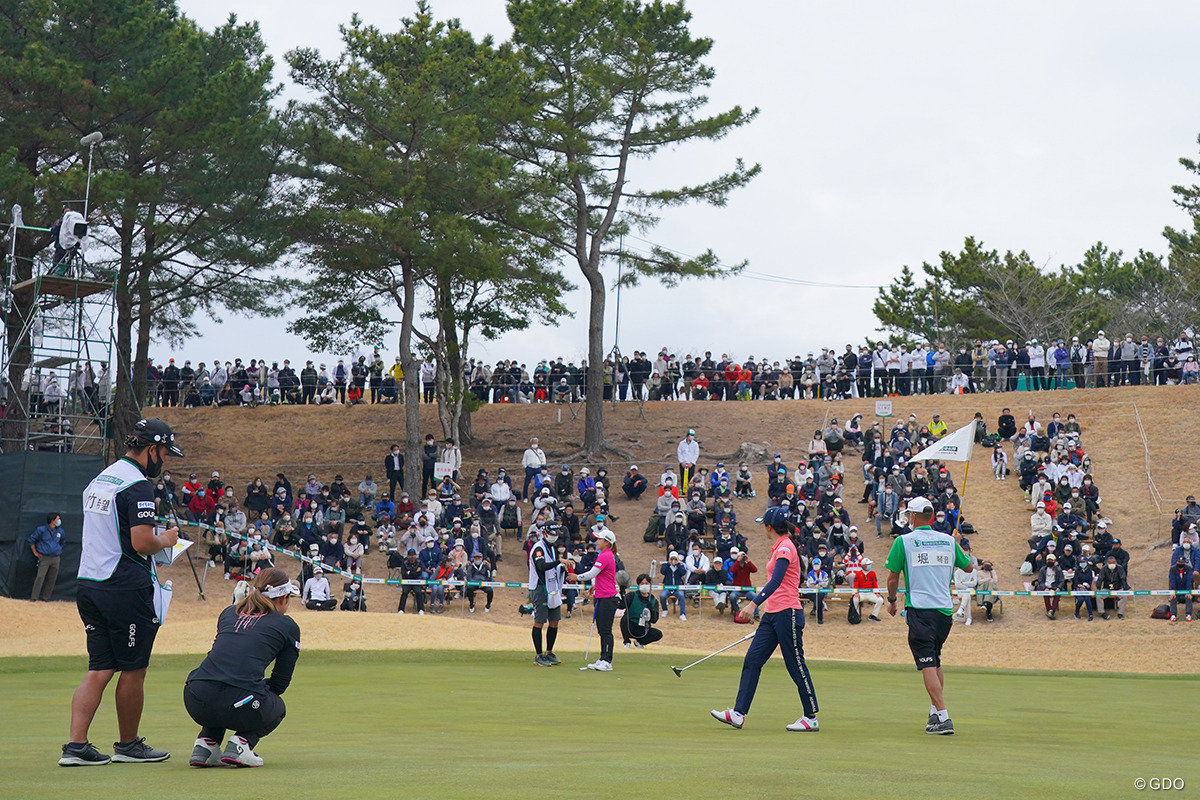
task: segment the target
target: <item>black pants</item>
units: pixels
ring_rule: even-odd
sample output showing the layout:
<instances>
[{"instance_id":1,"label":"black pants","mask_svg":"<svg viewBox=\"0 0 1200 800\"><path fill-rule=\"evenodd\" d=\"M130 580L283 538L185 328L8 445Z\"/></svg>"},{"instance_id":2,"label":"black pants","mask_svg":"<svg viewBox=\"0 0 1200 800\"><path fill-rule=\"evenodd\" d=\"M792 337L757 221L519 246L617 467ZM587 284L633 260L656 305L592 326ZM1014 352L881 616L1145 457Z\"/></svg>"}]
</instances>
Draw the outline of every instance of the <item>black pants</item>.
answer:
<instances>
[{"instance_id":1,"label":"black pants","mask_svg":"<svg viewBox=\"0 0 1200 800\"><path fill-rule=\"evenodd\" d=\"M435 384L431 382L423 383L423 402L429 404L434 401L435 393Z\"/></svg>"},{"instance_id":2,"label":"black pants","mask_svg":"<svg viewBox=\"0 0 1200 800\"><path fill-rule=\"evenodd\" d=\"M286 712L284 701L271 691L250 693L244 689L213 681L190 681L185 685L184 694L185 708L193 720L201 726L200 736L222 743L227 730L232 730L235 734L243 737L251 748L255 747L260 739L274 731L282 721ZM234 705L250 695L253 700L235 708Z\"/></svg>"},{"instance_id":3,"label":"black pants","mask_svg":"<svg viewBox=\"0 0 1200 800\"><path fill-rule=\"evenodd\" d=\"M422 495L426 495L430 486L436 487L437 484L434 477L434 465L431 464L427 466L423 465L422 470Z\"/></svg>"},{"instance_id":4,"label":"black pants","mask_svg":"<svg viewBox=\"0 0 1200 800\"><path fill-rule=\"evenodd\" d=\"M315 404L315 400L316 386L306 385L302 387L302 404Z\"/></svg>"},{"instance_id":5,"label":"black pants","mask_svg":"<svg viewBox=\"0 0 1200 800\"><path fill-rule=\"evenodd\" d=\"M805 623L803 611L799 609L786 609L781 611L764 613L744 659L738 694L734 709L743 714L748 713L755 694L762 668L777 648L780 648L786 668L798 690L805 716L814 718L819 710L815 693L803 653L803 630Z\"/></svg>"},{"instance_id":6,"label":"black pants","mask_svg":"<svg viewBox=\"0 0 1200 800\"><path fill-rule=\"evenodd\" d=\"M600 644L600 660L612 663L614 646L613 624L618 604L617 597L595 598L595 615L594 619Z\"/></svg>"},{"instance_id":7,"label":"black pants","mask_svg":"<svg viewBox=\"0 0 1200 800\"><path fill-rule=\"evenodd\" d=\"M486 607L490 608L494 597L494 589L487 587L482 587L477 589L467 588L466 593L470 608L475 608L475 598L476 592L482 591L486 596L487 600Z\"/></svg>"},{"instance_id":8,"label":"black pants","mask_svg":"<svg viewBox=\"0 0 1200 800\"><path fill-rule=\"evenodd\" d=\"M648 624L640 635L634 635L630 630L627 613L620 618L620 626L624 643L628 643L634 639L643 645L647 645L660 641L663 637L662 631L651 627Z\"/></svg>"},{"instance_id":9,"label":"black pants","mask_svg":"<svg viewBox=\"0 0 1200 800\"><path fill-rule=\"evenodd\" d=\"M423 612L424 608L424 587L414 586L404 586L399 603L398 611L404 611L407 602L407 598L412 594L417 611Z\"/></svg>"},{"instance_id":10,"label":"black pants","mask_svg":"<svg viewBox=\"0 0 1200 800\"><path fill-rule=\"evenodd\" d=\"M389 476L389 499L395 502L398 500L396 493L396 488L397 484L403 492L404 489L403 478L403 473L397 475Z\"/></svg>"}]
</instances>

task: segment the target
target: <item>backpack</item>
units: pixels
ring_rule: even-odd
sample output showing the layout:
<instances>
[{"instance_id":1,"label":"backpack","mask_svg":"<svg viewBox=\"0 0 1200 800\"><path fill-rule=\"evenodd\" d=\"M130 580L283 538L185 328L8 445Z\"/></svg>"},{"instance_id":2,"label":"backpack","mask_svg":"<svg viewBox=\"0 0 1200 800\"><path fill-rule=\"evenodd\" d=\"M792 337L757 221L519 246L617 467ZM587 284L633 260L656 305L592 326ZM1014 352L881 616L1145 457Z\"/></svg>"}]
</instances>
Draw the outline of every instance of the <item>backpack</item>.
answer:
<instances>
[{"instance_id":1,"label":"backpack","mask_svg":"<svg viewBox=\"0 0 1200 800\"><path fill-rule=\"evenodd\" d=\"M995 434L987 434L980 441L981 446L985 448L995 448L1000 438Z\"/></svg>"},{"instance_id":2,"label":"backpack","mask_svg":"<svg viewBox=\"0 0 1200 800\"><path fill-rule=\"evenodd\" d=\"M1154 608L1149 618L1156 619L1169 619L1170 616L1168 604L1161 604Z\"/></svg>"},{"instance_id":3,"label":"backpack","mask_svg":"<svg viewBox=\"0 0 1200 800\"><path fill-rule=\"evenodd\" d=\"M862 621L861 613L859 609L851 599L848 605L848 613L847 617L849 624L854 625L860 624Z\"/></svg>"},{"instance_id":4,"label":"backpack","mask_svg":"<svg viewBox=\"0 0 1200 800\"><path fill-rule=\"evenodd\" d=\"M959 531L961 535L973 535L975 532L974 526L968 522L962 522L959 527Z\"/></svg>"}]
</instances>

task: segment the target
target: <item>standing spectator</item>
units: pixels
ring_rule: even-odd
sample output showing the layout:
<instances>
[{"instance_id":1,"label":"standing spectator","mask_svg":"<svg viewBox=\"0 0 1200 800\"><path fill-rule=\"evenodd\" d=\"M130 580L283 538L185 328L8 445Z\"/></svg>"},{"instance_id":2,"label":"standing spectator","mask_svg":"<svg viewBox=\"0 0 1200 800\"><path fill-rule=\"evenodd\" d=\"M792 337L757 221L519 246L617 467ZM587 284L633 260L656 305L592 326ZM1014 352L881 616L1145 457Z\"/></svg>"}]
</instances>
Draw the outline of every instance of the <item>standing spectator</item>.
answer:
<instances>
[{"instance_id":1,"label":"standing spectator","mask_svg":"<svg viewBox=\"0 0 1200 800\"><path fill-rule=\"evenodd\" d=\"M1077 591L1085 591L1090 592L1096 590L1099 575L1093 562L1087 557L1085 544L1085 550L1075 568L1072 577L1072 590ZM1096 608L1096 597L1088 595L1082 595L1075 598L1074 617L1080 619L1080 609L1086 607L1089 622L1093 621Z\"/></svg>"},{"instance_id":2,"label":"standing spectator","mask_svg":"<svg viewBox=\"0 0 1200 800\"><path fill-rule=\"evenodd\" d=\"M33 584L30 598L30 602L37 602L40 598L44 603L51 600L58 576L63 546L62 519L58 512L49 512L46 517L46 523L36 528L26 540L37 562L37 572Z\"/></svg>"},{"instance_id":3,"label":"standing spectator","mask_svg":"<svg viewBox=\"0 0 1200 800\"><path fill-rule=\"evenodd\" d=\"M433 403L435 394L436 366L435 362L426 360L420 366L420 376L423 392L423 402L427 404Z\"/></svg>"},{"instance_id":4,"label":"standing spectator","mask_svg":"<svg viewBox=\"0 0 1200 800\"><path fill-rule=\"evenodd\" d=\"M436 482L434 477L435 465L438 460L439 449L432 434L426 434L422 450L422 495L426 495L431 486L436 488Z\"/></svg>"},{"instance_id":5,"label":"standing spectator","mask_svg":"<svg viewBox=\"0 0 1200 800\"><path fill-rule=\"evenodd\" d=\"M695 433L694 429L688 429L686 435L677 445L677 459L679 463L680 486L682 491L686 492L694 476L695 467L699 457L699 444L695 438Z\"/></svg>"},{"instance_id":6,"label":"standing spectator","mask_svg":"<svg viewBox=\"0 0 1200 800\"><path fill-rule=\"evenodd\" d=\"M529 485L542 468L547 466L546 454L541 450L538 437L532 437L522 457L522 464L525 474L525 478L522 490L522 497L525 498L525 502L529 502Z\"/></svg>"},{"instance_id":7,"label":"standing spectator","mask_svg":"<svg viewBox=\"0 0 1200 800\"><path fill-rule=\"evenodd\" d=\"M440 462L448 465L451 471L451 476L454 482L458 483L460 475L460 471L462 464L462 454L454 439L447 437L438 458Z\"/></svg>"},{"instance_id":8,"label":"standing spectator","mask_svg":"<svg viewBox=\"0 0 1200 800\"><path fill-rule=\"evenodd\" d=\"M1107 339L1103 330L1099 330L1096 336L1092 341L1095 383L1096 388L1109 385L1109 359L1112 342Z\"/></svg>"},{"instance_id":9,"label":"standing spectator","mask_svg":"<svg viewBox=\"0 0 1200 800\"><path fill-rule=\"evenodd\" d=\"M385 473L389 483L388 493L389 497L396 497L396 489L397 485L404 491L404 455L398 444L394 443L385 457Z\"/></svg>"}]
</instances>

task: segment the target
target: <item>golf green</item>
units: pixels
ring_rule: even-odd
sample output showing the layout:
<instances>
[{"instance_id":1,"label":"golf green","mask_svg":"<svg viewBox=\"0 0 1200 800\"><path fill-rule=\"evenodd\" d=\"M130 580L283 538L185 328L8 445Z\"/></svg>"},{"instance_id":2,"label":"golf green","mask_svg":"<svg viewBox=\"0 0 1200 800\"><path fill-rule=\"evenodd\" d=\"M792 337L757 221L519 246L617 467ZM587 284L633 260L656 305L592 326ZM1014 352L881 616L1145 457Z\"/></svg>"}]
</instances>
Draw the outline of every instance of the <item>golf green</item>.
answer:
<instances>
[{"instance_id":1,"label":"golf green","mask_svg":"<svg viewBox=\"0 0 1200 800\"><path fill-rule=\"evenodd\" d=\"M0 798L318 798L739 797L1100 798L1133 796L1137 778L1178 778L1200 787L1200 769L1184 756L1170 730L1183 724L1200 685L1194 678L953 669L947 672L947 699L958 733L950 738L924 734L928 702L915 669L814 661L811 670L821 706L819 733L788 733L783 727L801 714L798 698L778 657L766 666L747 726L739 732L711 720L708 710L733 704L741 660L719 656L677 677L668 668L688 659L618 649L613 673L581 672L582 654L564 652L559 668L537 668L528 655L486 652L304 652L286 699L289 710L281 728L257 747L266 767L257 770L191 769L186 763L197 730L182 708L182 684L199 656L156 656L149 675L142 731L152 745L174 752L168 763L66 769L55 766L66 733L70 698L85 665L79 658L1 658ZM108 753L115 731L111 686L90 735Z\"/></svg>"}]
</instances>

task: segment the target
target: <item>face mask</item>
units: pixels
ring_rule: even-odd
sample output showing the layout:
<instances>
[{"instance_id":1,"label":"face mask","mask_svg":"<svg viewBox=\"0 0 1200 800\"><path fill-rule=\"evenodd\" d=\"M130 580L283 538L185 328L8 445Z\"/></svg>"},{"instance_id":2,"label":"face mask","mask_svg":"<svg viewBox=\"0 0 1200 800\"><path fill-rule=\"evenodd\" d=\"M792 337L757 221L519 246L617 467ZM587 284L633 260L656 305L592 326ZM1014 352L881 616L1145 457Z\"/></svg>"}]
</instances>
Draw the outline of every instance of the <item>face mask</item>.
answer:
<instances>
[{"instance_id":1,"label":"face mask","mask_svg":"<svg viewBox=\"0 0 1200 800\"><path fill-rule=\"evenodd\" d=\"M162 472L164 460L161 458L154 460L153 451L158 448L151 448L147 456L147 462L145 471L148 477L155 478L159 476Z\"/></svg>"},{"instance_id":2,"label":"face mask","mask_svg":"<svg viewBox=\"0 0 1200 800\"><path fill-rule=\"evenodd\" d=\"M480 534L480 533L476 531L471 533L471 537L474 538L479 538Z\"/></svg>"},{"instance_id":3,"label":"face mask","mask_svg":"<svg viewBox=\"0 0 1200 800\"><path fill-rule=\"evenodd\" d=\"M198 492L198 496L203 497L204 497L206 493L205 490L201 490Z\"/></svg>"},{"instance_id":4,"label":"face mask","mask_svg":"<svg viewBox=\"0 0 1200 800\"><path fill-rule=\"evenodd\" d=\"M1182 546L1184 550L1190 550L1192 546L1192 542L1184 542ZM61 527L61 520L59 524Z\"/></svg>"},{"instance_id":5,"label":"face mask","mask_svg":"<svg viewBox=\"0 0 1200 800\"><path fill-rule=\"evenodd\" d=\"M165 489L164 484L160 483L157 485L157 489L161 490Z\"/></svg>"},{"instance_id":6,"label":"face mask","mask_svg":"<svg viewBox=\"0 0 1200 800\"><path fill-rule=\"evenodd\" d=\"M1092 481L1088 480L1089 481L1084 481L1084 485L1086 486L1090 486L1092 485Z\"/></svg>"},{"instance_id":7,"label":"face mask","mask_svg":"<svg viewBox=\"0 0 1200 800\"><path fill-rule=\"evenodd\" d=\"M256 487L260 487L262 486L262 482L260 481L256 481L255 485Z\"/></svg>"},{"instance_id":8,"label":"face mask","mask_svg":"<svg viewBox=\"0 0 1200 800\"><path fill-rule=\"evenodd\" d=\"M305 517L304 519L304 523L309 524L310 524L314 521L311 517Z\"/></svg>"},{"instance_id":9,"label":"face mask","mask_svg":"<svg viewBox=\"0 0 1200 800\"><path fill-rule=\"evenodd\" d=\"M352 545L356 545L358 542L356 538L351 538L348 542Z\"/></svg>"},{"instance_id":10,"label":"face mask","mask_svg":"<svg viewBox=\"0 0 1200 800\"><path fill-rule=\"evenodd\" d=\"M431 541L426 543L426 548L428 549L432 549L435 543Z\"/></svg>"},{"instance_id":11,"label":"face mask","mask_svg":"<svg viewBox=\"0 0 1200 800\"><path fill-rule=\"evenodd\" d=\"M60 528L64 525L61 519L59 519L55 521L55 527Z\"/></svg>"}]
</instances>

